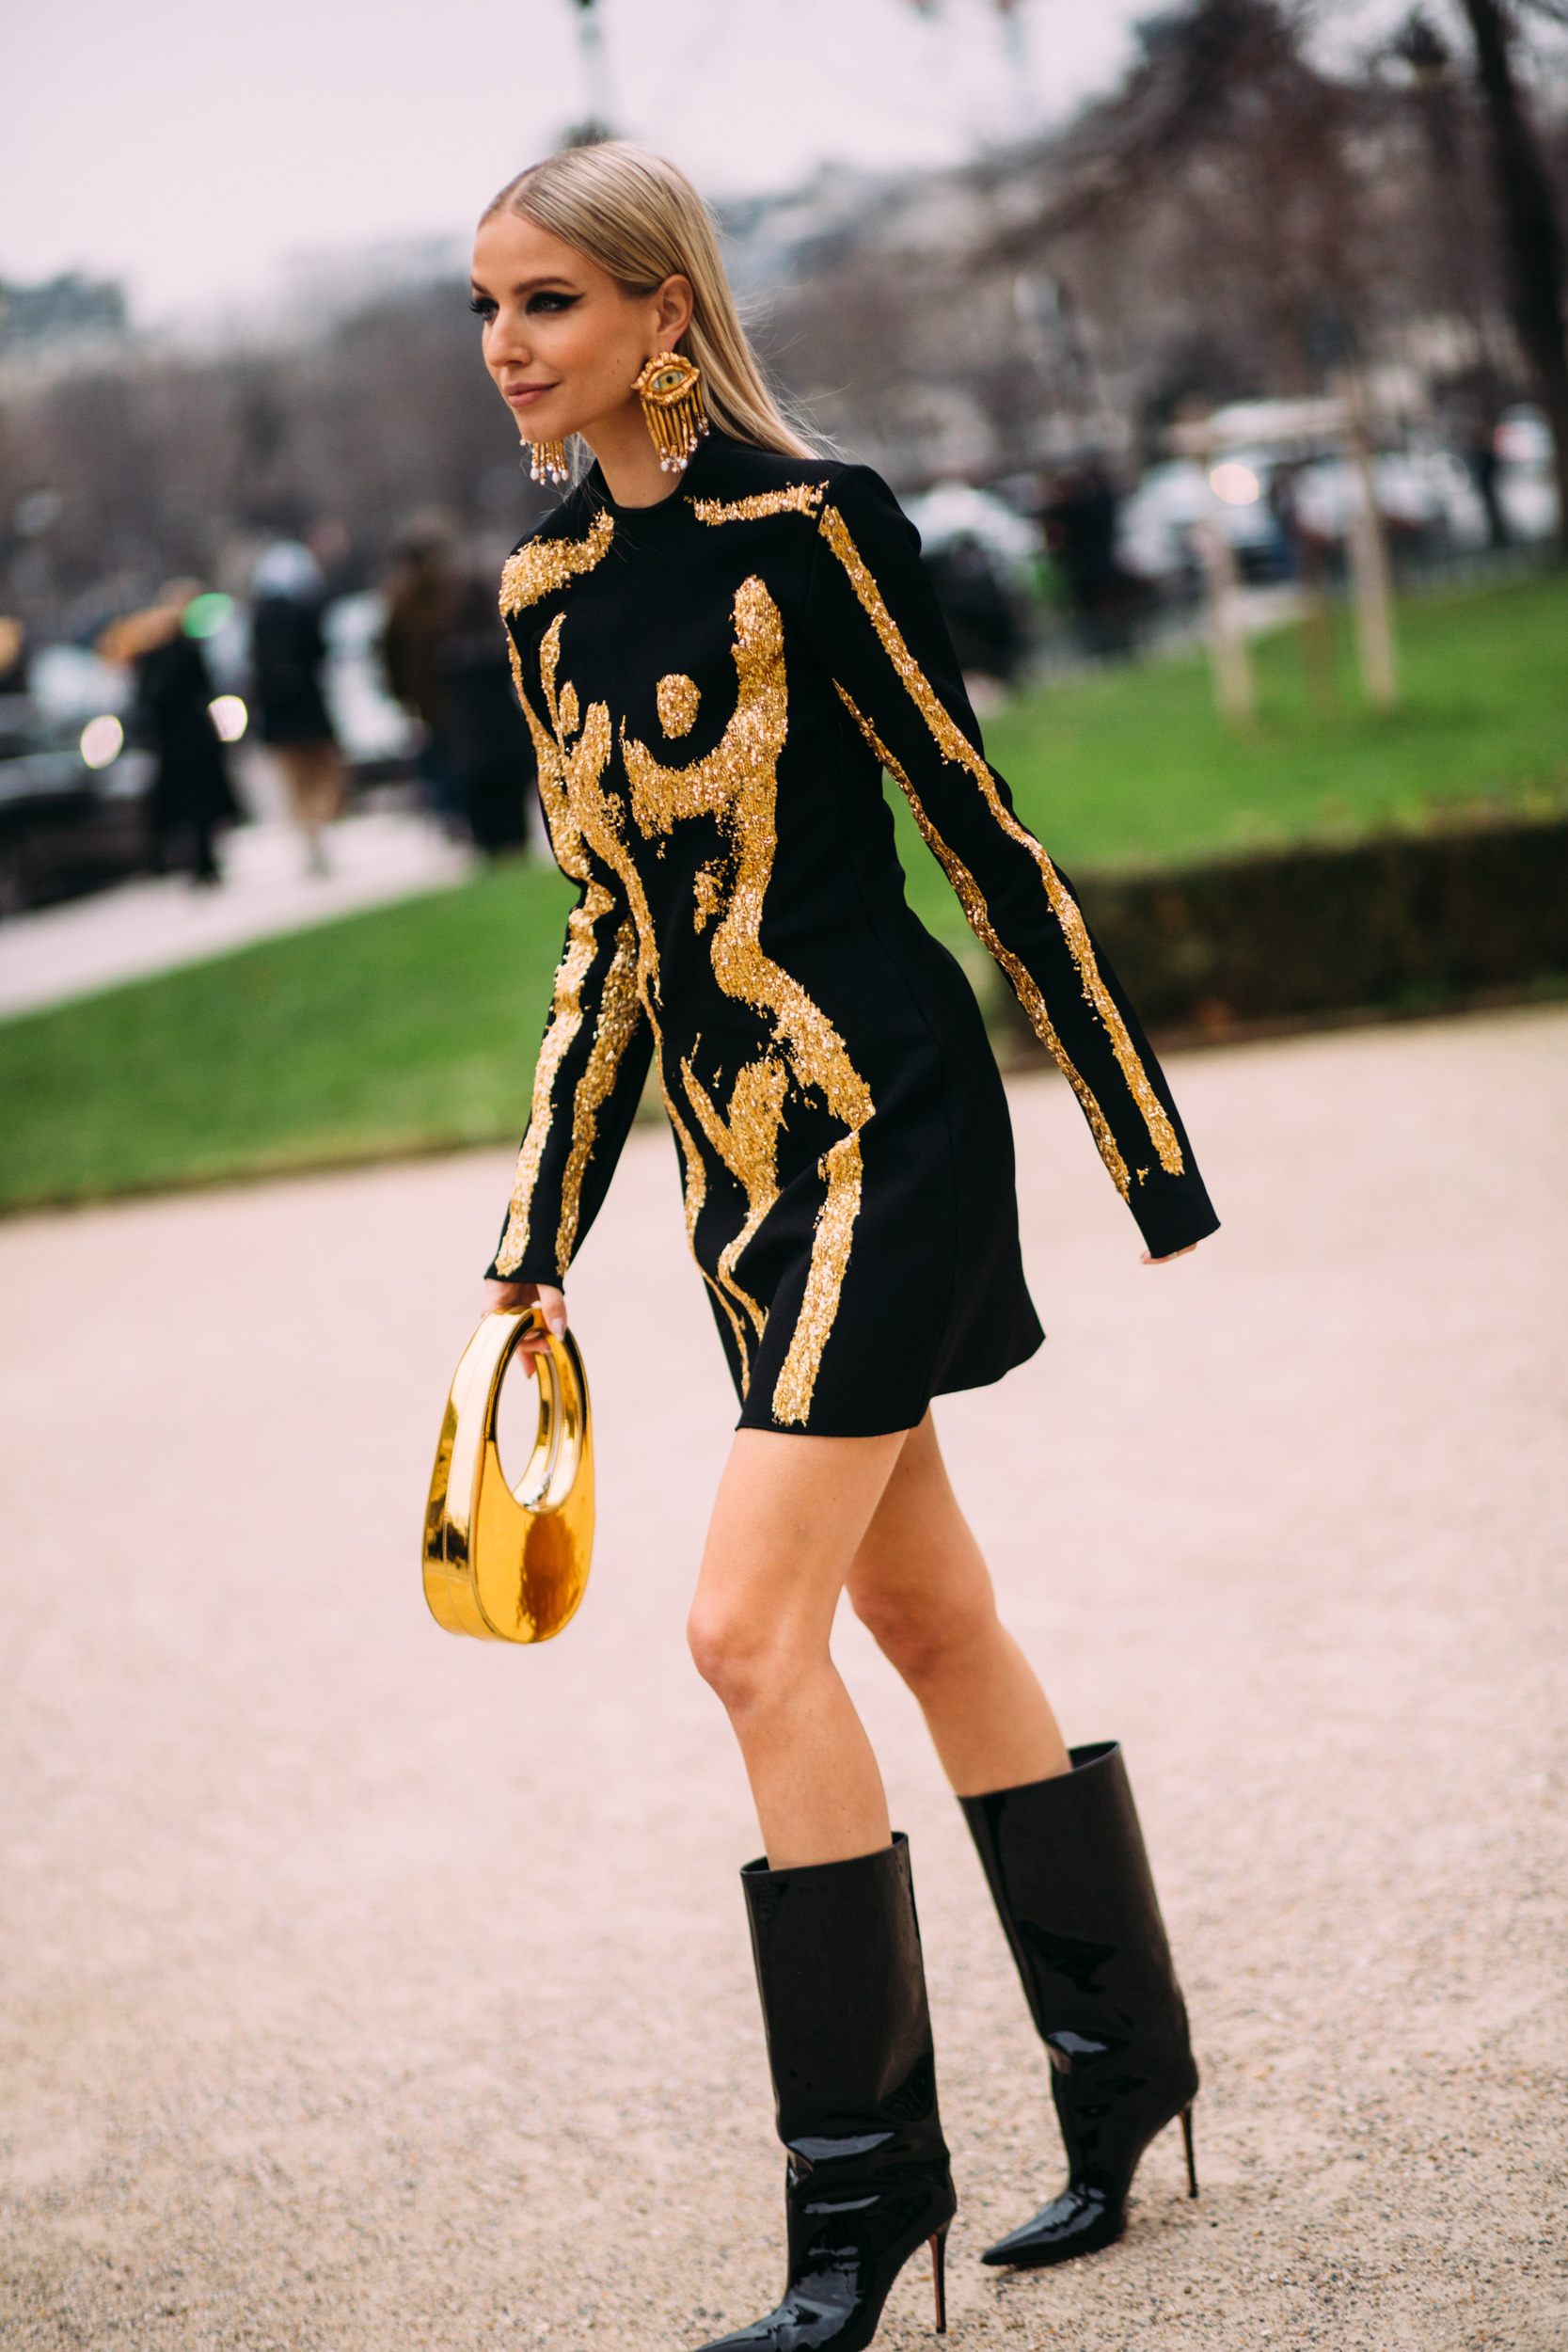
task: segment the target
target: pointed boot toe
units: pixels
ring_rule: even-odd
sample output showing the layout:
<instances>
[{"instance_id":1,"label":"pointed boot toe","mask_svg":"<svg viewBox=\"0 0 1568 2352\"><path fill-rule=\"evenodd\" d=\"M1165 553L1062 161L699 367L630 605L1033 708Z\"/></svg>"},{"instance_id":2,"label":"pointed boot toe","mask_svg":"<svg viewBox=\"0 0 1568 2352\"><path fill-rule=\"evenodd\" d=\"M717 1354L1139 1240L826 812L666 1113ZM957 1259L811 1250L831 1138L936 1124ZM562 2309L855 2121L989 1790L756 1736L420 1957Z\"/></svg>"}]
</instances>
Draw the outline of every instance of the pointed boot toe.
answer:
<instances>
[{"instance_id":1,"label":"pointed boot toe","mask_svg":"<svg viewBox=\"0 0 1568 2352\"><path fill-rule=\"evenodd\" d=\"M988 2249L980 2258L985 2265L1000 2267L1041 2267L1100 2250L1119 2239L1125 2228L1125 2201L1085 2184L1073 2184L1041 2209L1032 2219Z\"/></svg>"}]
</instances>

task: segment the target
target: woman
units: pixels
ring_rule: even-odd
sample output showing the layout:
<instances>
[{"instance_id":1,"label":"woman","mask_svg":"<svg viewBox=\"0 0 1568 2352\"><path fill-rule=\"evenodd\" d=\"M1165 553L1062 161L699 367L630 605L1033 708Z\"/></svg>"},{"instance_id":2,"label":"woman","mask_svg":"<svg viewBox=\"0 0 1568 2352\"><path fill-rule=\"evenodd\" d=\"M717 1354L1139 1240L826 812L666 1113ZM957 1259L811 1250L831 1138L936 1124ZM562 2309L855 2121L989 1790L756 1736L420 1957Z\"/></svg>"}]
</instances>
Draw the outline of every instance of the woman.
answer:
<instances>
[{"instance_id":1,"label":"woman","mask_svg":"<svg viewBox=\"0 0 1568 2352\"><path fill-rule=\"evenodd\" d=\"M200 589L198 581L181 580L166 584L153 607L110 625L98 647L104 660L130 664L135 674L135 725L156 757L156 767L149 807L155 859L160 871L188 870L194 887L212 888L223 880L214 849L214 834L238 821L240 811L230 782L226 751L210 714L215 690L200 643L184 630L184 616Z\"/></svg>"},{"instance_id":2,"label":"woman","mask_svg":"<svg viewBox=\"0 0 1568 2352\"><path fill-rule=\"evenodd\" d=\"M852 2348L869 2343L896 2270L929 2239L942 2324L942 2251L955 2202L942 2125L906 1840L893 1836L877 1763L829 1651L841 1589L914 1693L971 1826L1049 2057L1070 2175L1065 2191L985 2257L995 2264L1049 2264L1112 2240L1142 2148L1196 2092L1184 2015L1117 1744L1068 1751L1036 1676L996 1617L988 1573L949 1487L928 1410L933 1394L998 1380L1042 1339L1022 1274L1007 1106L976 1006L958 967L908 912L880 775L894 775L970 916L1067 1074L1155 1263L1184 1253L1217 1224L1163 1078L1063 880L1019 820L990 769L909 525L876 475L815 454L774 405L739 326L705 209L677 171L635 147L606 145L559 153L512 183L480 223L473 271L486 361L541 469L565 475L564 437L578 434L598 463L507 563L501 598L556 858L578 887L487 1304L531 1304L564 1329L563 1279L605 1193L654 1055L683 1170L687 1227L742 1405L689 1618L690 1647L738 1736L768 1852L742 1871L786 2162L787 2282L780 2307L724 2345Z\"/></svg>"},{"instance_id":3,"label":"woman","mask_svg":"<svg viewBox=\"0 0 1568 2352\"><path fill-rule=\"evenodd\" d=\"M274 752L283 771L292 814L305 843L308 873L322 880L330 874L322 836L341 811L342 766L322 680L328 651L320 620L326 580L315 555L302 543L283 540L265 549L253 568L251 657L261 738Z\"/></svg>"}]
</instances>

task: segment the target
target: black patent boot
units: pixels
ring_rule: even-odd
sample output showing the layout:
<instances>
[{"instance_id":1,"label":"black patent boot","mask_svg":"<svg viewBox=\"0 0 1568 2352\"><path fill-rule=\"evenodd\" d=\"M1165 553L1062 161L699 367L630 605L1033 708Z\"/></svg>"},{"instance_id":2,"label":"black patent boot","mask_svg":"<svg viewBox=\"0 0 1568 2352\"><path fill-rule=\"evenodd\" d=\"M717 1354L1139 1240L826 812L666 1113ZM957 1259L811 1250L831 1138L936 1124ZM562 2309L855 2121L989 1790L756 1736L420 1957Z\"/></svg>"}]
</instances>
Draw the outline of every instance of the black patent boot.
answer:
<instances>
[{"instance_id":1,"label":"black patent boot","mask_svg":"<svg viewBox=\"0 0 1568 2352\"><path fill-rule=\"evenodd\" d=\"M1023 1787L960 1801L990 1883L1035 2023L1050 2055L1053 2098L1069 2164L1068 2185L1029 2222L988 2249L981 2259L992 2265L1040 2266L1100 2249L1122 2234L1129 2188L1143 2152L1159 2131L1180 2115L1183 2124L1190 2195L1197 2196L1190 2109L1199 2085L1187 2022L1119 1745L1111 1741L1072 1749L1072 1772Z\"/></svg>"},{"instance_id":2,"label":"black patent boot","mask_svg":"<svg viewBox=\"0 0 1568 2352\"><path fill-rule=\"evenodd\" d=\"M783 2298L774 2312L704 2349L713 2352L857 2352L871 2342L894 2280L913 2252L929 2241L933 2253L937 2333L945 2332L943 2249L956 2201L937 2104L932 2040L906 1837L899 1834L890 1848L861 1859L773 1872L759 1859L742 1871L782 2141L786 2149L787 2276Z\"/></svg>"}]
</instances>

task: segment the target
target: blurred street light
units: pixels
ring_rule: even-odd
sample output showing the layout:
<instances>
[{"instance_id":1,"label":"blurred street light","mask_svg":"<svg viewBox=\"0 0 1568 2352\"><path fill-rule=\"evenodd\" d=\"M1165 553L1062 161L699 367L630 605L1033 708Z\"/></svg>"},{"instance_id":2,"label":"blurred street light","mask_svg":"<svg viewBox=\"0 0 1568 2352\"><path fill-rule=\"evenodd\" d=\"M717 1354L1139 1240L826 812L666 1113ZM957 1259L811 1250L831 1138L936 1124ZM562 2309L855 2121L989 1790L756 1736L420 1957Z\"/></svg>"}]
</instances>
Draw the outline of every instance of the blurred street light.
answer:
<instances>
[{"instance_id":1,"label":"blurred street light","mask_svg":"<svg viewBox=\"0 0 1568 2352\"><path fill-rule=\"evenodd\" d=\"M248 726L248 710L244 699L235 693L217 696L209 706L210 714L220 739L227 744L241 740Z\"/></svg>"},{"instance_id":2,"label":"blurred street light","mask_svg":"<svg viewBox=\"0 0 1568 2352\"><path fill-rule=\"evenodd\" d=\"M102 714L89 721L81 733L79 747L83 761L89 770L97 771L108 767L119 755L124 744L124 730L119 719L110 714Z\"/></svg>"},{"instance_id":3,"label":"blurred street light","mask_svg":"<svg viewBox=\"0 0 1568 2352\"><path fill-rule=\"evenodd\" d=\"M1234 459L1215 466L1209 475L1210 486L1217 497L1227 504L1241 506L1257 502L1262 493L1258 474L1248 466Z\"/></svg>"}]
</instances>

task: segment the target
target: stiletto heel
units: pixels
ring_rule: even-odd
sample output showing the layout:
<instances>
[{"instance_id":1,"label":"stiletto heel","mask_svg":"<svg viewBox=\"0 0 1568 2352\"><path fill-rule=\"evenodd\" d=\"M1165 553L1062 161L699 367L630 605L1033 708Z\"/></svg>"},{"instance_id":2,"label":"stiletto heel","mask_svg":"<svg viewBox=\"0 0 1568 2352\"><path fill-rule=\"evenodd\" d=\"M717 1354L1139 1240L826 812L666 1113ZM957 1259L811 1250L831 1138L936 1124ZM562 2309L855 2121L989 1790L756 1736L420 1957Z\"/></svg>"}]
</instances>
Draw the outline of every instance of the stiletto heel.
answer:
<instances>
[{"instance_id":1,"label":"stiletto heel","mask_svg":"<svg viewBox=\"0 0 1568 2352\"><path fill-rule=\"evenodd\" d=\"M1189 2197L1196 2200L1199 2196L1194 2148L1193 2109L1190 2102L1181 2111L1180 2117L1189 2183Z\"/></svg>"},{"instance_id":2,"label":"stiletto heel","mask_svg":"<svg viewBox=\"0 0 1568 2352\"><path fill-rule=\"evenodd\" d=\"M932 2235L930 2241L933 2267L933 2282L935 2301L934 2332L939 2335L946 2334L945 2282L945 2246L948 2229L944 2227Z\"/></svg>"}]
</instances>

